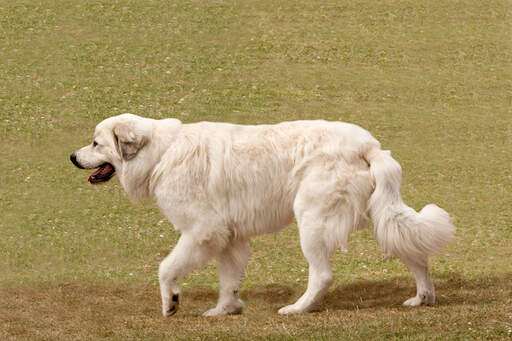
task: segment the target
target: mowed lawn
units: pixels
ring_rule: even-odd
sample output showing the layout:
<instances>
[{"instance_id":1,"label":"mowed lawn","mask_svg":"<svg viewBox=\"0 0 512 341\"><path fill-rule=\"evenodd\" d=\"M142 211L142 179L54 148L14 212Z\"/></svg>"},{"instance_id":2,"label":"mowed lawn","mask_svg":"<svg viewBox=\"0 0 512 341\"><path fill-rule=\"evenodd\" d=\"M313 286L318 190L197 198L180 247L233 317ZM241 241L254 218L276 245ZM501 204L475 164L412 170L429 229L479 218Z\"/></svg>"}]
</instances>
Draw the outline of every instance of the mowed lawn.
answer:
<instances>
[{"instance_id":1,"label":"mowed lawn","mask_svg":"<svg viewBox=\"0 0 512 341\"><path fill-rule=\"evenodd\" d=\"M159 1L0 0L0 339L89 340L97 339L244 340L508 339L512 337L512 6L509 1L402 1L394 0L372 1L244 1ZM246 303L243 315L204 319L200 314L215 305L218 286L215 263L190 275L184 280L181 307L176 317L161 318L157 273L158 265L180 237L150 202L134 205L124 195L117 179L98 187L87 184L88 171L78 170L69 161L69 153L90 142L95 124L106 117L126 112L157 118L175 117L187 122L206 120L252 124L301 119L341 120L358 124L371 131L404 167L404 200L416 210L433 201L456 218L457 241L430 262L438 296L435 307L404 308L400 303L415 294L415 283L409 271L396 258L386 263L370 229L353 234L347 255L338 251L332 260L336 280L317 312L296 316L279 316L276 310L300 297L307 284L307 264L301 253L295 224L277 234L259 237L251 242L252 254L240 294Z\"/></svg>"}]
</instances>

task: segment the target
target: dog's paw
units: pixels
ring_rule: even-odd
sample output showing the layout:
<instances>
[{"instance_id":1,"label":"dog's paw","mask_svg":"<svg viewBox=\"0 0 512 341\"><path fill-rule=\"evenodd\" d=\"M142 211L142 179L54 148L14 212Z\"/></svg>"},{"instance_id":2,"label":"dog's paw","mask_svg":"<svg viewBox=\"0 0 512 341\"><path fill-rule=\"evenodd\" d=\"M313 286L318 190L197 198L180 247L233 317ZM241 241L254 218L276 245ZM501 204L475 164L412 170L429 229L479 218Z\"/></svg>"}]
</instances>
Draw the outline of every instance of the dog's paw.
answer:
<instances>
[{"instance_id":1,"label":"dog's paw","mask_svg":"<svg viewBox=\"0 0 512 341\"><path fill-rule=\"evenodd\" d=\"M285 315L290 314L298 314L307 312L307 310L299 307L295 304L292 304L279 309L278 313L281 314Z\"/></svg>"},{"instance_id":2,"label":"dog's paw","mask_svg":"<svg viewBox=\"0 0 512 341\"><path fill-rule=\"evenodd\" d=\"M239 299L232 303L231 304L218 306L203 313L203 316L208 317L221 316L226 315L230 315L241 314L244 306L243 301Z\"/></svg>"},{"instance_id":3,"label":"dog's paw","mask_svg":"<svg viewBox=\"0 0 512 341\"><path fill-rule=\"evenodd\" d=\"M413 307L420 306L422 302L421 300L422 299L417 296L415 296L405 301L403 304L405 306Z\"/></svg>"},{"instance_id":4,"label":"dog's paw","mask_svg":"<svg viewBox=\"0 0 512 341\"><path fill-rule=\"evenodd\" d=\"M418 293L417 296L411 298L407 300L403 303L404 306L415 307L422 305L425 305L430 306L434 305L435 300L435 296L431 293L430 292L427 292L423 293Z\"/></svg>"},{"instance_id":5,"label":"dog's paw","mask_svg":"<svg viewBox=\"0 0 512 341\"><path fill-rule=\"evenodd\" d=\"M203 313L204 318L205 317L209 317L222 316L230 314L236 314L235 312L231 313L230 313L222 307L216 307L214 308L209 310Z\"/></svg>"},{"instance_id":6,"label":"dog's paw","mask_svg":"<svg viewBox=\"0 0 512 341\"><path fill-rule=\"evenodd\" d=\"M168 307L164 306L163 307L163 315L164 317L168 317L173 315L178 311L179 305L179 295L177 294L175 294L173 295Z\"/></svg>"}]
</instances>

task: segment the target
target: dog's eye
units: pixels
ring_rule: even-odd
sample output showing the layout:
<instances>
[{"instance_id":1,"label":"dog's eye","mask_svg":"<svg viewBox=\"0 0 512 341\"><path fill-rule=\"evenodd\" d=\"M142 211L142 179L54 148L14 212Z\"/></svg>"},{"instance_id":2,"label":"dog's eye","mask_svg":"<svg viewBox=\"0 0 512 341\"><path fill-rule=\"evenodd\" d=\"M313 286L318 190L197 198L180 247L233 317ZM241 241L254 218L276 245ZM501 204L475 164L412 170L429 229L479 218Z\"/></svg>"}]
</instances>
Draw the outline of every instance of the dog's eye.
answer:
<instances>
[{"instance_id":1,"label":"dog's eye","mask_svg":"<svg viewBox=\"0 0 512 341\"><path fill-rule=\"evenodd\" d=\"M96 141L93 141L93 147L96 147L98 144Z\"/></svg>"}]
</instances>

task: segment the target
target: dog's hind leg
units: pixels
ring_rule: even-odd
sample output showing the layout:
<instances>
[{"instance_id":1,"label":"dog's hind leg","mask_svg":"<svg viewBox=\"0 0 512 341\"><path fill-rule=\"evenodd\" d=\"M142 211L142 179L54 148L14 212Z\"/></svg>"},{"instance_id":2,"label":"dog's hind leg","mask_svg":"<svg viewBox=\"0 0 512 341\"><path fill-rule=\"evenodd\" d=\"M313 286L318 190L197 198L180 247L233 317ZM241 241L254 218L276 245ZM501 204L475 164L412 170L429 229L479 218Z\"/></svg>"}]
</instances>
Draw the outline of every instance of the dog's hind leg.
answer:
<instances>
[{"instance_id":1,"label":"dog's hind leg","mask_svg":"<svg viewBox=\"0 0 512 341\"><path fill-rule=\"evenodd\" d=\"M298 224L300 236L301 248L309 264L308 288L295 304L284 307L279 310L279 314L301 313L311 311L315 305L324 295L333 281L333 276L329 260L338 246L346 247L350 234L358 228L362 223L367 200L371 192L371 183L367 172L352 172L350 167L345 167L343 161L337 160L331 164L327 162L320 167L311 170L311 175L302 182L294 202L294 211Z\"/></svg>"},{"instance_id":2,"label":"dog's hind leg","mask_svg":"<svg viewBox=\"0 0 512 341\"><path fill-rule=\"evenodd\" d=\"M220 288L219 295L219 299L216 307L205 312L202 316L215 316L231 314L240 314L243 308L243 302L237 296L242 281L245 268L247 264L250 253L249 245L247 241L231 241L218 257L220 263L219 274Z\"/></svg>"},{"instance_id":3,"label":"dog's hind leg","mask_svg":"<svg viewBox=\"0 0 512 341\"><path fill-rule=\"evenodd\" d=\"M309 264L309 269L308 286L306 292L294 304L284 307L279 310L279 314L290 314L307 312L312 310L316 304L324 295L333 281L333 277L329 259L332 253L326 244L324 232L324 226L313 220L303 219L299 220L300 241L303 252Z\"/></svg>"},{"instance_id":4,"label":"dog's hind leg","mask_svg":"<svg viewBox=\"0 0 512 341\"><path fill-rule=\"evenodd\" d=\"M165 317L173 315L177 312L179 305L179 298L180 288L176 282L181 280L191 271L205 266L208 262L215 254L215 249L205 242L199 242L192 236L183 233L172 252L161 262L159 269L159 278L162 301L162 312Z\"/></svg>"},{"instance_id":5,"label":"dog's hind leg","mask_svg":"<svg viewBox=\"0 0 512 341\"><path fill-rule=\"evenodd\" d=\"M410 270L415 278L417 289L417 295L407 300L402 304L405 306L411 306L411 307L423 305L434 305L435 301L435 290L434 285L430 277L429 272L428 259L426 256L418 260L414 261L406 257L399 257L402 261Z\"/></svg>"}]
</instances>

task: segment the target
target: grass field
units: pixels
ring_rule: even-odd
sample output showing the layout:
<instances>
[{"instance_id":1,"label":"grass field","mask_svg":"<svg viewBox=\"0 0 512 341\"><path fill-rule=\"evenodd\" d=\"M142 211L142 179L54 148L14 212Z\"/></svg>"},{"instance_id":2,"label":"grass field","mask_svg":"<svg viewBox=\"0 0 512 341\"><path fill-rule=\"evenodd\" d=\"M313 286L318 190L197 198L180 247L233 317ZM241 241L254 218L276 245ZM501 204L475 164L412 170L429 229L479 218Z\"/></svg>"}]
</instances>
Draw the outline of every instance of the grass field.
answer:
<instances>
[{"instance_id":1,"label":"grass field","mask_svg":"<svg viewBox=\"0 0 512 341\"><path fill-rule=\"evenodd\" d=\"M511 1L395 1L272 1L268 0L158 1L0 0L0 281L0 339L119 339L234 340L511 339L512 333L512 5ZM414 279L397 259L385 263L370 228L352 236L348 254L336 253L332 261L336 281L317 312L300 316L279 316L276 309L293 302L306 288L307 270L294 225L277 234L255 238L251 243L252 253L241 294L247 305L243 315L208 319L199 315L216 304L216 264L186 277L181 310L173 318L161 318L157 266L179 237L150 202L135 206L123 194L117 179L103 186L89 186L86 172L76 169L69 161L69 154L90 141L94 125L103 118L125 112L156 118L175 117L187 122L206 120L245 123L267 123L299 119L342 120L358 124L371 131L404 167L403 196L416 210L433 201L456 217L457 241L430 262L438 293L436 307L404 308L400 304L415 293Z\"/></svg>"}]
</instances>

